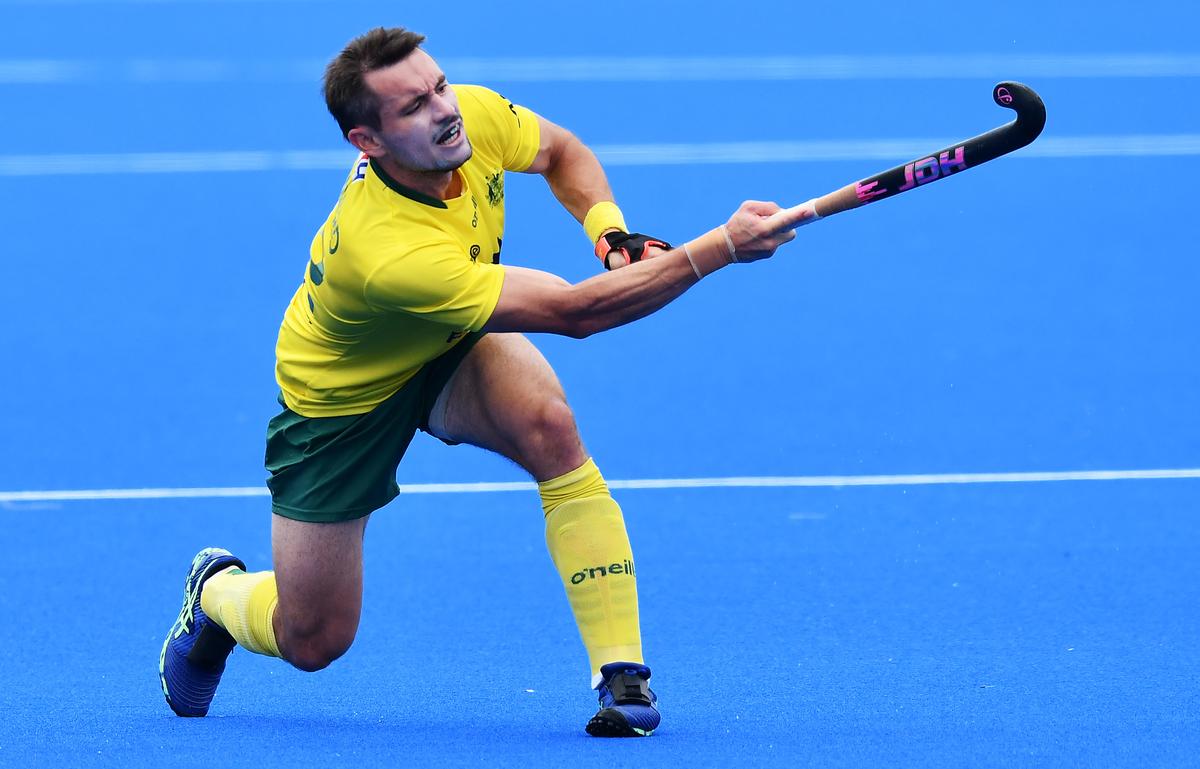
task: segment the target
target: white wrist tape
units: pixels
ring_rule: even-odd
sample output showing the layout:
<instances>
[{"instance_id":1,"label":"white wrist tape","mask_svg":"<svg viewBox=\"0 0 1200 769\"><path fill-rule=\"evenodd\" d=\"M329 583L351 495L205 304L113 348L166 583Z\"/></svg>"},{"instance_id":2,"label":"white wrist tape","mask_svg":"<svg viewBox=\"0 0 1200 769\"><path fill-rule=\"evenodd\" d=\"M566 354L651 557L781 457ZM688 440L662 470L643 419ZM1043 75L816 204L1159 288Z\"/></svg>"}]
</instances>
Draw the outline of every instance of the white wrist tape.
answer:
<instances>
[{"instance_id":1,"label":"white wrist tape","mask_svg":"<svg viewBox=\"0 0 1200 769\"><path fill-rule=\"evenodd\" d=\"M798 223L796 227L804 226L822 218L817 212L815 206L817 199L813 198L790 209L794 211L808 210L811 215Z\"/></svg>"},{"instance_id":2,"label":"white wrist tape","mask_svg":"<svg viewBox=\"0 0 1200 769\"><path fill-rule=\"evenodd\" d=\"M703 278L703 275L697 266L688 248L687 243L684 243L682 247L694 273L698 280Z\"/></svg>"},{"instance_id":3,"label":"white wrist tape","mask_svg":"<svg viewBox=\"0 0 1200 769\"><path fill-rule=\"evenodd\" d=\"M717 270L734 262L735 258L730 249L730 238L723 226L713 229L694 239L685 243L683 248L694 273L700 278L708 275Z\"/></svg>"},{"instance_id":4,"label":"white wrist tape","mask_svg":"<svg viewBox=\"0 0 1200 769\"><path fill-rule=\"evenodd\" d=\"M732 263L739 261L737 257L736 250L727 228L723 223L720 227L721 233L723 234L728 250L730 261Z\"/></svg>"}]
</instances>

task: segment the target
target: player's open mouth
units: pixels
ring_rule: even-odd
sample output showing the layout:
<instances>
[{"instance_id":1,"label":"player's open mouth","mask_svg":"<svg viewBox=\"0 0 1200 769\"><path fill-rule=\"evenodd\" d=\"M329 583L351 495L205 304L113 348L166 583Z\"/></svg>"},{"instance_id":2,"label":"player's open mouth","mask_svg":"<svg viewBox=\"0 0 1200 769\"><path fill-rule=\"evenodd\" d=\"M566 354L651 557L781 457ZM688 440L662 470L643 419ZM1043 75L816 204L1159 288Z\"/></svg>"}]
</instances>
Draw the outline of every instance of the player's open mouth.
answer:
<instances>
[{"instance_id":1,"label":"player's open mouth","mask_svg":"<svg viewBox=\"0 0 1200 769\"><path fill-rule=\"evenodd\" d=\"M454 144L462 134L462 125L461 120L456 120L448 129L438 136L436 143L440 145L447 145Z\"/></svg>"}]
</instances>

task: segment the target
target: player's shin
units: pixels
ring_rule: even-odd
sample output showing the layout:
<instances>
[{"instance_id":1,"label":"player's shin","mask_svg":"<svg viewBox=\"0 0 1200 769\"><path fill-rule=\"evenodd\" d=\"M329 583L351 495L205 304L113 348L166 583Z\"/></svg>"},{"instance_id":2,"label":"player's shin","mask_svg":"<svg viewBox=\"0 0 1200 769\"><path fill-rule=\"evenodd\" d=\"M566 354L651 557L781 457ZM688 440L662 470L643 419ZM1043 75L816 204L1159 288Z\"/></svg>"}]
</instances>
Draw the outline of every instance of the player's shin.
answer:
<instances>
[{"instance_id":1,"label":"player's shin","mask_svg":"<svg viewBox=\"0 0 1200 769\"><path fill-rule=\"evenodd\" d=\"M562 580L584 644L588 652L594 684L599 680L600 666L614 661L643 662L640 635L635 566L620 507L612 498L600 473L590 458L584 465L569 473L539 484L545 516L547 546Z\"/></svg>"},{"instance_id":2,"label":"player's shin","mask_svg":"<svg viewBox=\"0 0 1200 769\"><path fill-rule=\"evenodd\" d=\"M250 651L268 656L281 657L273 627L273 616L279 600L274 573L270 571L247 573L235 568L230 568L210 578L204 585L201 595L201 605L205 613L225 629L239 645Z\"/></svg>"}]
</instances>

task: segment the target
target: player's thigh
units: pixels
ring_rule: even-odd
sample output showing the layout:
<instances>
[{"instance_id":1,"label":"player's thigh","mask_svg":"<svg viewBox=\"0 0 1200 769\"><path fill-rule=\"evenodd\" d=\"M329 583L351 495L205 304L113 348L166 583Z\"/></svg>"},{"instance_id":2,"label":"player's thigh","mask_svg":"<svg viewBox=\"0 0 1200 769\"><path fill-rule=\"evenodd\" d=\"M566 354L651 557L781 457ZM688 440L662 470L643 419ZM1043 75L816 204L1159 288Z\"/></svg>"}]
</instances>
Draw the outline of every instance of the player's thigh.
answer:
<instances>
[{"instance_id":1,"label":"player's thigh","mask_svg":"<svg viewBox=\"0 0 1200 769\"><path fill-rule=\"evenodd\" d=\"M273 559L279 598L278 605L285 637L301 637L323 634L351 640L357 628L361 611L363 583L363 537L368 516L346 521L323 523L300 521L273 514L272 535Z\"/></svg>"},{"instance_id":2,"label":"player's thigh","mask_svg":"<svg viewBox=\"0 0 1200 769\"><path fill-rule=\"evenodd\" d=\"M541 481L576 468L586 457L561 384L549 363L537 348L523 335L514 333L493 333L482 338L461 363L435 403L429 421L431 432L443 438L492 450L518 462Z\"/></svg>"}]
</instances>

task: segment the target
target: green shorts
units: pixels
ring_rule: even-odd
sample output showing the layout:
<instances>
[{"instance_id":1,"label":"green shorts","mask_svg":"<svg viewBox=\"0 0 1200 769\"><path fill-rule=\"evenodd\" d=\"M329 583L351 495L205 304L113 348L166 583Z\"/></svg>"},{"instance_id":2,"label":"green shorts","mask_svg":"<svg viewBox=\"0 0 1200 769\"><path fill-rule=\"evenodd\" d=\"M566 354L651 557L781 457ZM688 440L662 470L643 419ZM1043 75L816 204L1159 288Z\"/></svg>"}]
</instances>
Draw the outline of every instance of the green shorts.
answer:
<instances>
[{"instance_id":1,"label":"green shorts","mask_svg":"<svg viewBox=\"0 0 1200 769\"><path fill-rule=\"evenodd\" d=\"M466 355L484 334L470 333L446 353L423 366L407 384L368 413L335 417L305 417L286 408L268 424L265 464L270 474L267 484L272 496L272 512L291 519L312 522L335 522L361 518L391 502L400 492L395 478L398 465L417 430L427 430L430 412L439 394Z\"/></svg>"}]
</instances>

